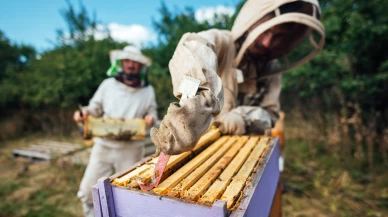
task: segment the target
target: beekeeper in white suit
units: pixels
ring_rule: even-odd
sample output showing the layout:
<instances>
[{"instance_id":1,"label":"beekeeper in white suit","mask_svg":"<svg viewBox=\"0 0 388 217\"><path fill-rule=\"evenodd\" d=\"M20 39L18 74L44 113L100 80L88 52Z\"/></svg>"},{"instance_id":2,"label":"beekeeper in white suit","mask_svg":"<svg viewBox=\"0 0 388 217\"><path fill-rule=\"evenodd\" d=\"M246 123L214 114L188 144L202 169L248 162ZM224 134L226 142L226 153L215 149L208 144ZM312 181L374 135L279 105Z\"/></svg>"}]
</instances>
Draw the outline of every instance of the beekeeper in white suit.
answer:
<instances>
[{"instance_id":1,"label":"beekeeper in white suit","mask_svg":"<svg viewBox=\"0 0 388 217\"><path fill-rule=\"evenodd\" d=\"M107 73L110 77L103 81L90 101L89 105L83 108L83 116L78 111L74 115L74 121L82 121L89 115L97 117L126 119L143 118L148 126L153 126L157 118L155 95L153 87L147 83L146 69L151 65L151 60L142 54L139 49L133 46L128 46L121 50L113 50L110 54L111 66ZM110 176L114 172L121 172L143 158L144 152L144 146L143 141L118 141L100 138L94 138L95 144L91 153L89 162L80 185L78 196L82 202L85 216L93 216L93 202L91 189L93 185L97 183L98 178Z\"/></svg>"},{"instance_id":2,"label":"beekeeper in white suit","mask_svg":"<svg viewBox=\"0 0 388 217\"><path fill-rule=\"evenodd\" d=\"M151 129L151 138L159 150L167 154L178 154L192 149L200 137L208 128L212 121L219 124L222 133L231 134L261 133L267 129L273 127L279 116L279 98L281 87L281 73L303 64L312 58L323 48L324 40L324 28L319 20L320 14L320 8L317 0L248 0L243 6L236 19L231 31L213 29L197 33L186 33L181 39L169 64L173 87L173 92L177 99L181 97L178 89L185 75L200 80L200 86L196 96L188 99L183 99L183 103L171 103L159 129L155 128ZM303 49L298 48L303 45Z\"/></svg>"}]
</instances>

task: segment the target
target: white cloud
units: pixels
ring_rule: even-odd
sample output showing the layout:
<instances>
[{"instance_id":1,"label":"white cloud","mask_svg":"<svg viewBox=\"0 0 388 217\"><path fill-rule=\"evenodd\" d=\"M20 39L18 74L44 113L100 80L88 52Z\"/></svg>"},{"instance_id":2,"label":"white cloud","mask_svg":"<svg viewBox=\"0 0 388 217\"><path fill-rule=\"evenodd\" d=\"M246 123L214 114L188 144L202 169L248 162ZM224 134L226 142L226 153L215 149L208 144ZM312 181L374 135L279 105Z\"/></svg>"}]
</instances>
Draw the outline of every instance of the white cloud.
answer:
<instances>
[{"instance_id":1,"label":"white cloud","mask_svg":"<svg viewBox=\"0 0 388 217\"><path fill-rule=\"evenodd\" d=\"M225 6L223 5L217 5L219 6L211 7L203 7L196 10L195 14L195 18L198 22L202 22L207 21L211 23L214 22L214 16L217 15L226 15L231 16L234 14L235 10L234 8Z\"/></svg>"},{"instance_id":2,"label":"white cloud","mask_svg":"<svg viewBox=\"0 0 388 217\"><path fill-rule=\"evenodd\" d=\"M111 37L116 40L120 41L133 43L137 45L151 41L153 41L157 38L155 34L147 28L141 25L136 24L128 25L123 25L115 23L111 23L107 26L111 34Z\"/></svg>"},{"instance_id":3,"label":"white cloud","mask_svg":"<svg viewBox=\"0 0 388 217\"><path fill-rule=\"evenodd\" d=\"M108 37L108 30L105 26L101 24L97 24L96 29L95 29L93 34L89 28L88 33L88 35L94 34L95 39L97 40L101 40Z\"/></svg>"},{"instance_id":4,"label":"white cloud","mask_svg":"<svg viewBox=\"0 0 388 217\"><path fill-rule=\"evenodd\" d=\"M128 42L140 47L150 42L155 42L157 38L156 34L149 29L144 26L136 24L126 25L115 23L109 23L107 26L100 24L97 25L95 30L90 29L86 31L86 35L94 35L96 40L101 40L108 37L109 33L114 40L122 42ZM62 39L65 42L70 42L71 44L70 36L67 32ZM75 36L76 38L80 36L76 32Z\"/></svg>"},{"instance_id":5,"label":"white cloud","mask_svg":"<svg viewBox=\"0 0 388 217\"><path fill-rule=\"evenodd\" d=\"M146 43L156 40L156 35L150 30L144 26L136 24L126 25L115 23L110 23L106 26L98 25L94 34L95 38L98 40L108 37L108 31L113 39L121 42L125 42L132 43L138 46L140 46Z\"/></svg>"}]
</instances>

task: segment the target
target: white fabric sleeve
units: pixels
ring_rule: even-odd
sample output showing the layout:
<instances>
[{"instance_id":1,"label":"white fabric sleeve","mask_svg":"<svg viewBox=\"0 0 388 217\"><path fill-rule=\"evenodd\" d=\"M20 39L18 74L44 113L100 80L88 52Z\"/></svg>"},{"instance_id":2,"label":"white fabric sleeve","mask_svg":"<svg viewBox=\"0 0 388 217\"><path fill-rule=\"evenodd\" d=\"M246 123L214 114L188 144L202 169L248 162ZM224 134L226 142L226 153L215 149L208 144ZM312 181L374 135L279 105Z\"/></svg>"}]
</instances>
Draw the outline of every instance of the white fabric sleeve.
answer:
<instances>
[{"instance_id":1,"label":"white fabric sleeve","mask_svg":"<svg viewBox=\"0 0 388 217\"><path fill-rule=\"evenodd\" d=\"M154 119L155 121L158 120L157 111L157 104L155 94L154 88L151 85L150 90L151 88L150 94L151 92L150 99L150 100L148 108L146 113L147 115L151 115Z\"/></svg>"},{"instance_id":2,"label":"white fabric sleeve","mask_svg":"<svg viewBox=\"0 0 388 217\"><path fill-rule=\"evenodd\" d=\"M170 59L169 67L172 79L173 89L174 95L178 98L180 98L180 93L178 92L179 86L185 75L195 78L201 81L199 91L205 90L210 92L217 99L216 106L212 114L218 114L221 110L223 106L223 88L221 79L217 73L217 68L218 70L220 60L215 50L222 50L218 47L228 46L226 38L221 35L223 35L221 31L209 30L198 33L188 33L184 34L177 47L171 60Z\"/></svg>"},{"instance_id":3,"label":"white fabric sleeve","mask_svg":"<svg viewBox=\"0 0 388 217\"><path fill-rule=\"evenodd\" d=\"M270 125L274 126L275 122L279 119L280 105L279 101L281 90L281 75L276 75L268 78L269 80L269 85L268 90L266 96L265 94L261 103L260 102L260 107L266 110L270 116L271 118L272 124Z\"/></svg>"},{"instance_id":4,"label":"white fabric sleeve","mask_svg":"<svg viewBox=\"0 0 388 217\"><path fill-rule=\"evenodd\" d=\"M100 85L90 101L89 100L89 105L84 107L90 114L91 116L98 117L102 117L104 113L103 108L103 95L105 87L105 81L103 81Z\"/></svg>"}]
</instances>

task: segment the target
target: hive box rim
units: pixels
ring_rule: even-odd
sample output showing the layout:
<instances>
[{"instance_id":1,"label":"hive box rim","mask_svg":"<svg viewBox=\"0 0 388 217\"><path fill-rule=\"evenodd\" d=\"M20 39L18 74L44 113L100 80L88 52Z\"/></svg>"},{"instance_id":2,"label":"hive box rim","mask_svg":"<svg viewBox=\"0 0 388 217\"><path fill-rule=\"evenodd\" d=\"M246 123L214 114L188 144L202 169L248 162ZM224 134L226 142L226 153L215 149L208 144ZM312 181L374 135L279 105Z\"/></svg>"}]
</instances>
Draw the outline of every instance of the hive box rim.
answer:
<instances>
[{"instance_id":1,"label":"hive box rim","mask_svg":"<svg viewBox=\"0 0 388 217\"><path fill-rule=\"evenodd\" d=\"M152 207L181 207L182 209L179 214L179 210L175 213L168 212L165 216L189 216L187 210L192 210L192 216L228 216L232 217L253 216L268 216L270 211L272 202L275 194L280 174L278 168L279 146L278 137L273 137L269 145L270 151L266 151L252 178L248 184L249 187L244 188L244 197L240 200L237 208L232 211L226 209L226 201L217 200L210 206L187 202L180 199L156 195L149 192L133 189L127 189L123 187L115 186L111 185L111 180L122 176L135 169L139 166L152 159L155 155L144 159L140 161L134 166L124 172L115 174L106 179L106 177L100 178L97 184L93 186L93 198L95 214L96 217L103 216L116 216L116 211L118 211L117 216L128 216L122 215L123 209L120 205L124 206L127 211L131 210L130 216L164 216L159 213L146 213L148 209L139 209L139 207L131 207L131 202L127 199L132 197L132 202L136 203L133 198L140 199L145 196L145 202L155 203L147 206ZM258 187L264 188L268 193L265 198L258 191ZM255 204L261 204L259 211L256 206L252 205L251 201L256 199ZM125 195L126 200L118 200L118 197L122 197ZM268 176L271 172L274 173L271 177ZM270 204L265 207L263 204ZM267 177L263 177L266 172ZM139 212L131 212L136 210ZM163 209L159 212L163 213ZM274 168L277 169L275 173Z\"/></svg>"}]
</instances>

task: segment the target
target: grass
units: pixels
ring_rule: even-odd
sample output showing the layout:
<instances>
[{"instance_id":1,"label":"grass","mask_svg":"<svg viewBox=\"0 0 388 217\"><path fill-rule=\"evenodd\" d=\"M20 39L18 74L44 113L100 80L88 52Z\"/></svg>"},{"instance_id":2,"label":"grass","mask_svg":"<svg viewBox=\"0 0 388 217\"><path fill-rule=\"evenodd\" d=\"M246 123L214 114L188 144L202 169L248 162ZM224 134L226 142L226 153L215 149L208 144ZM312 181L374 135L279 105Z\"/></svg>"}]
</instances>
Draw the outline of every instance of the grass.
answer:
<instances>
[{"instance_id":1,"label":"grass","mask_svg":"<svg viewBox=\"0 0 388 217\"><path fill-rule=\"evenodd\" d=\"M0 183L0 217L11 217L60 216L72 216L79 217L83 216L81 204L76 196L77 190L85 168L82 166L72 165L55 161L50 163L40 162L29 164L26 160L12 159L11 154L13 149L41 140L41 138L30 136L6 142L0 146L0 179L2 180ZM29 165L27 170L25 170L25 165ZM58 140L64 140L66 139L56 138Z\"/></svg>"},{"instance_id":2,"label":"grass","mask_svg":"<svg viewBox=\"0 0 388 217\"><path fill-rule=\"evenodd\" d=\"M371 170L365 171L362 166L356 163L352 165L343 162L347 160L342 160L324 151L321 144L317 144L311 151L311 146L300 140L296 139L287 140L286 147L286 160L285 171L283 175L286 191L283 195L283 212L284 216L293 216L297 217L308 216L337 216L341 217L360 216L388 216L388 208L387 204L388 200L388 176L383 165L377 165Z\"/></svg>"}]
</instances>

